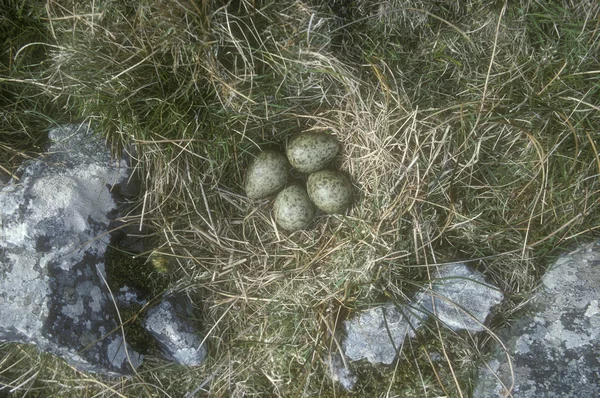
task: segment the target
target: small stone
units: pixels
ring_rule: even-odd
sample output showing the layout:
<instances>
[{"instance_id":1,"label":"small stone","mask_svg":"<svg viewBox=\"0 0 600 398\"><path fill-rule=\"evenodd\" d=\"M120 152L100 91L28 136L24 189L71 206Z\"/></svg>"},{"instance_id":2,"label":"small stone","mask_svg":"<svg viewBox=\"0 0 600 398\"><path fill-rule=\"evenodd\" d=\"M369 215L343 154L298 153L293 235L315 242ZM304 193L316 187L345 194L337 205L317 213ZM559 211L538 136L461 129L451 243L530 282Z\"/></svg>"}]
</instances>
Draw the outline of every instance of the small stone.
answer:
<instances>
[{"instance_id":1,"label":"small stone","mask_svg":"<svg viewBox=\"0 0 600 398\"><path fill-rule=\"evenodd\" d=\"M370 362L374 364L378 363L389 364L393 362L403 345L405 338L414 336L414 332L421 324L420 319L412 314L410 308L403 306L398 307L393 303L388 303L383 306L371 309L360 314L354 318L343 322L346 334L342 344L346 356L352 360L357 361L365 358Z\"/></svg>"},{"instance_id":2,"label":"small stone","mask_svg":"<svg viewBox=\"0 0 600 398\"><path fill-rule=\"evenodd\" d=\"M417 295L416 301L421 303L422 310L428 314L434 314L445 325L454 331L467 330L474 333L485 330L484 323L492 308L503 301L503 295L497 287L487 284L481 272L470 270L464 263L456 263L441 267L436 272L431 292L426 290Z\"/></svg>"},{"instance_id":3,"label":"small stone","mask_svg":"<svg viewBox=\"0 0 600 398\"><path fill-rule=\"evenodd\" d=\"M126 286L121 287L116 295L116 299L119 306L127 307L133 305L144 306L147 302L147 300L143 298L143 294L134 288Z\"/></svg>"},{"instance_id":4,"label":"small stone","mask_svg":"<svg viewBox=\"0 0 600 398\"><path fill-rule=\"evenodd\" d=\"M158 343L162 353L165 358L178 364L190 366L197 366L202 364L205 360L207 356L207 349L200 336L197 329L191 321L194 317L191 303L186 295L177 297L169 296L148 311L144 319L144 326L154 337Z\"/></svg>"},{"instance_id":5,"label":"small stone","mask_svg":"<svg viewBox=\"0 0 600 398\"><path fill-rule=\"evenodd\" d=\"M502 301L503 295L493 286L486 284L482 274L471 270L461 262L439 268L432 290L422 289L409 304L397 304L390 302L362 313L355 317L344 322L345 335L342 344L345 355L351 360L355 361L365 359L374 364L379 363L392 364L404 345L405 339L414 337L416 330L433 314L447 326L456 331L465 329L474 332L484 330L483 325L492 307ZM432 306L435 302L435 312Z\"/></svg>"}]
</instances>

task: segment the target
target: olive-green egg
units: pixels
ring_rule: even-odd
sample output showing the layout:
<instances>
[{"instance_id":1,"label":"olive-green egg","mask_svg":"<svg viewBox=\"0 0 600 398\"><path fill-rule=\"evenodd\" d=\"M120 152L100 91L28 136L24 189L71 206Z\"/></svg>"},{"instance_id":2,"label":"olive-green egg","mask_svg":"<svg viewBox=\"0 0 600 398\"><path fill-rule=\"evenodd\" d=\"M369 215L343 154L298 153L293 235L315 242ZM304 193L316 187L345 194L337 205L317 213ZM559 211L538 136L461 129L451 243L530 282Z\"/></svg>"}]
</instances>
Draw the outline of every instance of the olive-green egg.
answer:
<instances>
[{"instance_id":1,"label":"olive-green egg","mask_svg":"<svg viewBox=\"0 0 600 398\"><path fill-rule=\"evenodd\" d=\"M317 208L327 213L342 213L350 204L352 200L352 185L349 179L344 175L336 171L326 170L322 170L309 175L307 183L307 190L310 198Z\"/></svg>"},{"instance_id":2,"label":"olive-green egg","mask_svg":"<svg viewBox=\"0 0 600 398\"><path fill-rule=\"evenodd\" d=\"M309 198L305 189L297 185L292 185L287 187L278 194L274 203L274 216L275 220L280 227L291 232L305 228L311 221L315 213L314 208Z\"/></svg>"},{"instance_id":3,"label":"olive-green egg","mask_svg":"<svg viewBox=\"0 0 600 398\"><path fill-rule=\"evenodd\" d=\"M288 162L284 154L272 151L264 151L256 157L249 167L246 174L245 189L247 196L252 199L258 199L267 197L277 192L285 185L288 175Z\"/></svg>"},{"instance_id":4,"label":"olive-green egg","mask_svg":"<svg viewBox=\"0 0 600 398\"><path fill-rule=\"evenodd\" d=\"M299 171L305 173L311 173L320 170L335 157L339 149L339 144L335 138L331 135L323 133L303 133L296 136L289 141L286 150L287 156L291 165Z\"/></svg>"}]
</instances>

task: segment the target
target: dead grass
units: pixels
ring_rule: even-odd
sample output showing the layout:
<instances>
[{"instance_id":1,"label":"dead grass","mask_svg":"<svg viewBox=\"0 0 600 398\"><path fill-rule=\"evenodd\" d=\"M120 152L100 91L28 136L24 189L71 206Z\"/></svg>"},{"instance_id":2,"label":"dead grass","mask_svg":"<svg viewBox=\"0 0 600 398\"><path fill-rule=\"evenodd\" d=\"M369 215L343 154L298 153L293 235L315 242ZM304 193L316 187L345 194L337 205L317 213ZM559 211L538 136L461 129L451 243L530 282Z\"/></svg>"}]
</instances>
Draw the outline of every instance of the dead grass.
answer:
<instances>
[{"instance_id":1,"label":"dead grass","mask_svg":"<svg viewBox=\"0 0 600 398\"><path fill-rule=\"evenodd\" d=\"M551 6L525 0L511 5L482 0L449 4L414 1L392 1L376 5L361 1L350 7L341 2L197 2L180 0L88 2L60 0L39 8L37 22L46 28L46 62L33 75L38 94L75 120L86 120L120 150L134 148L145 186L130 221L151 226L161 240L155 251L169 258L181 279L179 286L191 295L202 312L211 359L201 368L183 368L149 357L136 378L110 381L76 372L54 360L33 378L24 379L40 361L20 353L20 346L4 346L0 382L27 395L104 396L183 396L195 390L198 396L344 396L329 380L325 360L342 319L385 299L401 300L428 280L430 266L457 260L467 261L503 289L509 298L496 323L509 316L534 288L549 259L563 246L597 236L600 175L598 85L598 5L563 2ZM356 201L346 215L319 215L307 230L289 234L276 228L269 200L251 202L242 193L244 171L255 153L267 147L281 148L289 136L304 130L332 131L344 149L334 165L352 177ZM487 337L458 335L433 327L405 346L402 359L395 367L362 367L357 396L469 396L475 362L485 350ZM4 128L1 147L15 147ZM10 73L0 84L19 84ZM32 90L31 84L20 84L20 90ZM9 170L16 162L1 162ZM433 351L442 359L430 359Z\"/></svg>"}]
</instances>

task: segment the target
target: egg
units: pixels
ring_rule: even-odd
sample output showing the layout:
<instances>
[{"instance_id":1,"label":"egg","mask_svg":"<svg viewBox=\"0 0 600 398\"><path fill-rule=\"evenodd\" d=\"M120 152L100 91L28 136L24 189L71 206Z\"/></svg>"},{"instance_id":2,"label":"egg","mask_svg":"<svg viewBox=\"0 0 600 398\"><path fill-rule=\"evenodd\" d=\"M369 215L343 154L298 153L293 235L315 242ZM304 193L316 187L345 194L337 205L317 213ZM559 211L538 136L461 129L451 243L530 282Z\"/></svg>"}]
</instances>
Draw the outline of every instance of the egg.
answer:
<instances>
[{"instance_id":1,"label":"egg","mask_svg":"<svg viewBox=\"0 0 600 398\"><path fill-rule=\"evenodd\" d=\"M335 157L339 149L339 145L336 139L331 135L323 133L303 133L296 136L289 141L286 150L287 156L291 165L300 172L307 173L311 173L320 170Z\"/></svg>"},{"instance_id":2,"label":"egg","mask_svg":"<svg viewBox=\"0 0 600 398\"><path fill-rule=\"evenodd\" d=\"M245 190L248 197L252 199L258 199L267 197L279 191L286 183L288 175L288 168L289 164L284 154L273 151L264 151L257 156L248 168L246 175Z\"/></svg>"},{"instance_id":3,"label":"egg","mask_svg":"<svg viewBox=\"0 0 600 398\"><path fill-rule=\"evenodd\" d=\"M305 228L311 221L315 213L314 208L304 188L298 185L292 185L287 187L278 194L274 203L274 216L275 220L280 227L290 232Z\"/></svg>"},{"instance_id":4,"label":"egg","mask_svg":"<svg viewBox=\"0 0 600 398\"><path fill-rule=\"evenodd\" d=\"M327 213L342 213L350 204L352 200L352 185L349 179L344 175L336 171L326 170L322 170L309 175L307 183L307 190L310 198L317 208Z\"/></svg>"}]
</instances>

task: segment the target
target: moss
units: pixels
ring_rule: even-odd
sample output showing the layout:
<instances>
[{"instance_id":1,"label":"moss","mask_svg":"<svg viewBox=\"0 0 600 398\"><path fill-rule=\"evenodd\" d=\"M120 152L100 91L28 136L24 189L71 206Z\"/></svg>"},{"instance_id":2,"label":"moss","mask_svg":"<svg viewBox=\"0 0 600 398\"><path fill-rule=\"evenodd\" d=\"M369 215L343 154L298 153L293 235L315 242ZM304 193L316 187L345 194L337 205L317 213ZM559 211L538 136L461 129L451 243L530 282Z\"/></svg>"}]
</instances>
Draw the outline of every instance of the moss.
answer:
<instances>
[{"instance_id":1,"label":"moss","mask_svg":"<svg viewBox=\"0 0 600 398\"><path fill-rule=\"evenodd\" d=\"M120 310L121 318L123 322L125 334L128 343L137 351L146 355L157 350L158 348L156 340L153 337L143 326L143 317L144 311L142 306L138 304L133 304Z\"/></svg>"},{"instance_id":2,"label":"moss","mask_svg":"<svg viewBox=\"0 0 600 398\"><path fill-rule=\"evenodd\" d=\"M168 262L160 261L160 269L155 265L156 261L149 261L145 256L138 256L113 246L108 246L105 256L107 282L115 295L122 287L127 286L136 290L141 294L141 299L150 300L161 295L168 287L169 281L164 270L168 270ZM134 302L126 306L121 305L119 309L127 341L135 350L146 355L157 350L157 344L155 338L143 327L143 319L146 309L141 305Z\"/></svg>"},{"instance_id":3,"label":"moss","mask_svg":"<svg viewBox=\"0 0 600 398\"><path fill-rule=\"evenodd\" d=\"M169 282L167 275L163 270L167 269L167 265L162 261L160 261L160 269L156 269L153 265L155 261L147 261L147 257L132 254L113 246L108 246L105 256L107 279L109 286L114 293L125 286L138 290L143 296L151 298L160 295L167 289Z\"/></svg>"}]
</instances>

